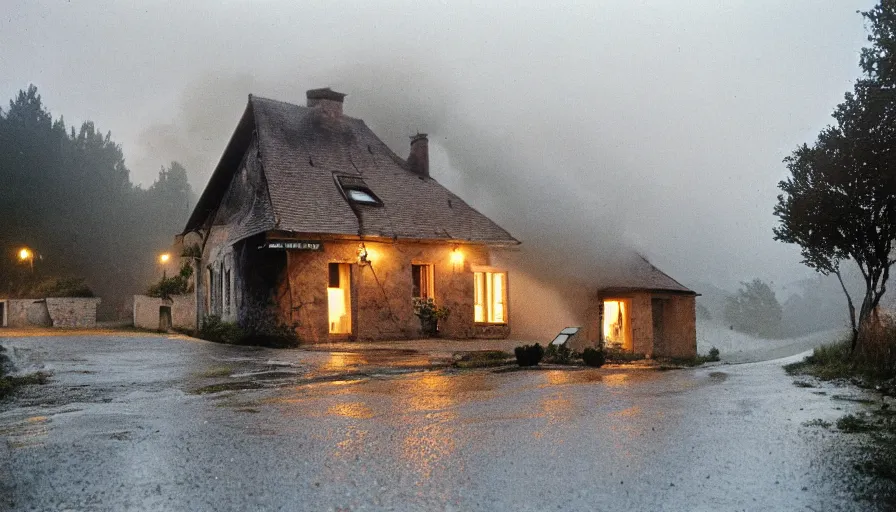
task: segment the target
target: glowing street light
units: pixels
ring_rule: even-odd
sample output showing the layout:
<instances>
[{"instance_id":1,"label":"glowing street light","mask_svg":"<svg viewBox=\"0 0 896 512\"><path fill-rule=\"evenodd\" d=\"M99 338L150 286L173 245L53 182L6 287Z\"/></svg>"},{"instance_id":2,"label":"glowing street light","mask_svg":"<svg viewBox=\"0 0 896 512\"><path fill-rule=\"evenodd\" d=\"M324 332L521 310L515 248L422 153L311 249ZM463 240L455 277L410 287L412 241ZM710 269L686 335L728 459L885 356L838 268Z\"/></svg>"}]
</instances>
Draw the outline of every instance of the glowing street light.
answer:
<instances>
[{"instance_id":1,"label":"glowing street light","mask_svg":"<svg viewBox=\"0 0 896 512\"><path fill-rule=\"evenodd\" d=\"M164 253L159 256L159 259L160 263L165 264L170 260L170 254L168 253Z\"/></svg>"},{"instance_id":2,"label":"glowing street light","mask_svg":"<svg viewBox=\"0 0 896 512\"><path fill-rule=\"evenodd\" d=\"M21 262L24 262L28 260L32 274L34 270L34 252L26 247L24 247L18 251L18 256Z\"/></svg>"}]
</instances>

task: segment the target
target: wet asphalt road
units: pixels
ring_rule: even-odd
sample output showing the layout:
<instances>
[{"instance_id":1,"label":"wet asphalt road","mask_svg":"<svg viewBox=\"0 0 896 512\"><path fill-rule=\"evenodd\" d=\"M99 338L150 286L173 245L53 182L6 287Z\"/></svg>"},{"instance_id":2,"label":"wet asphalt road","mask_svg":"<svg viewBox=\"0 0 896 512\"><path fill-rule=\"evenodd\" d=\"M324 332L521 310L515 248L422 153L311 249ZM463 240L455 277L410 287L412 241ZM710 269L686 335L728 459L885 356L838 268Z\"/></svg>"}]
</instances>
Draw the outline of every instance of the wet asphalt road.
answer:
<instances>
[{"instance_id":1,"label":"wet asphalt road","mask_svg":"<svg viewBox=\"0 0 896 512\"><path fill-rule=\"evenodd\" d=\"M849 455L859 438L802 423L817 418L832 421L863 406L831 397L845 389L795 387L779 361L666 372L618 369L512 371L438 369L420 372L419 367L445 360L424 353L376 351L361 352L279 351L217 345L196 340L132 335L0 339L23 369L52 371L50 384L25 388L14 400L0 403L0 510L707 510L869 510L872 505L863 499L876 491L867 478L852 472Z\"/></svg>"}]
</instances>

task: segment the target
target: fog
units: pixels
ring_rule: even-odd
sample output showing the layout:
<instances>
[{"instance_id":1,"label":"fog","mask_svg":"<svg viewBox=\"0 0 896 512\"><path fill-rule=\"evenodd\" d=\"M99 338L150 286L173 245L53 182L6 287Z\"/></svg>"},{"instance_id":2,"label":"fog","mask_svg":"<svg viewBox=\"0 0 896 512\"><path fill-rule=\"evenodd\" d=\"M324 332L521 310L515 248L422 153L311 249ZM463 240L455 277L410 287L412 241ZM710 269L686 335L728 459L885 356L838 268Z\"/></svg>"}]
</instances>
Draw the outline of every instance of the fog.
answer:
<instances>
[{"instance_id":1,"label":"fog","mask_svg":"<svg viewBox=\"0 0 896 512\"><path fill-rule=\"evenodd\" d=\"M372 3L266 1L144 2L139 9L117 2L14 1L0 24L0 85L8 96L32 82L40 87L46 104L70 120L93 119L122 144L134 180L150 183L161 165L176 159L186 166L195 189L201 191L252 93L303 105L305 89L328 86L347 94L345 113L365 120L399 155L406 155L410 133L430 133L431 175L522 240L526 252L516 258L560 276L581 276L625 247L637 250L679 281L696 288L702 282L733 290L738 282L756 277L783 285L813 276L800 262L798 250L772 240L776 186L787 172L781 161L797 144L812 141L858 73L858 52L866 37L858 11L872 7L873 0L717 1L612 0L588 5L498 4L487 6L432 2Z\"/></svg>"}]
</instances>

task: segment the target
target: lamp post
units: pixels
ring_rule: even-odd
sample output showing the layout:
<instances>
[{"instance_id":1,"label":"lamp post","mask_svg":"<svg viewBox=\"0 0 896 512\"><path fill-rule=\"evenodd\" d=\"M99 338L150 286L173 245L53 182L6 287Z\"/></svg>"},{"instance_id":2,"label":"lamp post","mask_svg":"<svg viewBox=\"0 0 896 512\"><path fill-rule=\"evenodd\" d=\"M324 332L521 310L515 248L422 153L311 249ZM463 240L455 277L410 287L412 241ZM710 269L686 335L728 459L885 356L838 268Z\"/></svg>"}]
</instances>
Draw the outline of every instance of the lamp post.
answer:
<instances>
[{"instance_id":1,"label":"lamp post","mask_svg":"<svg viewBox=\"0 0 896 512\"><path fill-rule=\"evenodd\" d=\"M162 253L159 257L158 259L163 271L163 279L167 278L166 273L166 264L169 262L170 258L170 254L168 253Z\"/></svg>"},{"instance_id":2,"label":"lamp post","mask_svg":"<svg viewBox=\"0 0 896 512\"><path fill-rule=\"evenodd\" d=\"M33 274L34 270L34 253L30 248L24 247L18 251L18 255L19 259L23 262L28 261L30 266L30 269Z\"/></svg>"}]
</instances>

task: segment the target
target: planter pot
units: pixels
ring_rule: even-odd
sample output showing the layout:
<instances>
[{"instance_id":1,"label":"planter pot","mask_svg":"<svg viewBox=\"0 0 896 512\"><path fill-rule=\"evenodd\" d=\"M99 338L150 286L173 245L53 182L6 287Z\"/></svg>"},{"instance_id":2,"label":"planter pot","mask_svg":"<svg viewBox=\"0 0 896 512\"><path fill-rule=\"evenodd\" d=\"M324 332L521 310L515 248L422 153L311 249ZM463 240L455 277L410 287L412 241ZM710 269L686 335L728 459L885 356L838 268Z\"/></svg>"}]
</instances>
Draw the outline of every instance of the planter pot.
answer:
<instances>
[{"instance_id":1,"label":"planter pot","mask_svg":"<svg viewBox=\"0 0 896 512\"><path fill-rule=\"evenodd\" d=\"M431 337L437 336L438 332L438 319L421 319L421 329L424 335Z\"/></svg>"}]
</instances>

